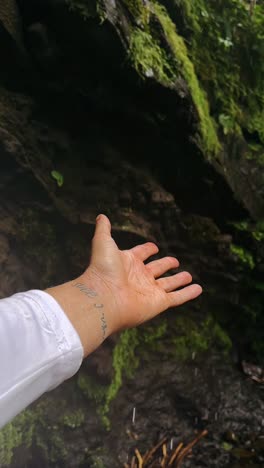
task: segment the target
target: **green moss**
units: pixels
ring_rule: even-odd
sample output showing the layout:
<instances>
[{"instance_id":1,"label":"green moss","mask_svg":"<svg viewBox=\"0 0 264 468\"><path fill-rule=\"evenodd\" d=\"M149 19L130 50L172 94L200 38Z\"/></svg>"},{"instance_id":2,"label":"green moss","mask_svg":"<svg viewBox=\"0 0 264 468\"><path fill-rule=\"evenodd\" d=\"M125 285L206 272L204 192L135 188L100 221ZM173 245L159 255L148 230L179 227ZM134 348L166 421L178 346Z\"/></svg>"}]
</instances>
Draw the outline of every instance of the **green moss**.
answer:
<instances>
[{"instance_id":1,"label":"green moss","mask_svg":"<svg viewBox=\"0 0 264 468\"><path fill-rule=\"evenodd\" d=\"M13 422L6 425L0 432L0 466L5 465L9 465L12 460L14 449L22 445L29 447L32 443L33 435L35 427L36 418L36 414L29 410L27 410L20 414Z\"/></svg>"},{"instance_id":2,"label":"green moss","mask_svg":"<svg viewBox=\"0 0 264 468\"><path fill-rule=\"evenodd\" d=\"M187 84L199 118L200 136L199 141L200 145L208 157L213 154L216 154L220 150L220 145L216 131L214 122L210 115L208 100L203 90L199 84L194 67L188 55L188 51L183 39L177 32L176 28L169 16L165 8L156 2L152 2L149 7L150 17L154 16L161 26L170 50L166 50L161 44L161 38L157 33L156 28L151 26L151 21L141 16L141 19L144 26L143 30L137 27L132 29L130 39L130 45L129 50L131 59L135 68L144 78L149 77L154 77L167 86L174 86L182 76Z\"/></svg>"},{"instance_id":3,"label":"green moss","mask_svg":"<svg viewBox=\"0 0 264 468\"><path fill-rule=\"evenodd\" d=\"M242 264L250 268L250 269L254 269L255 265L254 259L252 255L252 254L242 247L234 244L231 244L230 246L230 250L232 254L233 254L239 259Z\"/></svg>"},{"instance_id":4,"label":"green moss","mask_svg":"<svg viewBox=\"0 0 264 468\"><path fill-rule=\"evenodd\" d=\"M141 347L147 345L147 347L154 345L155 348L157 348L157 342L162 338L163 338L166 333L168 325L166 321L163 318L161 324L157 325L153 325L151 324L144 328L141 333L140 336Z\"/></svg>"},{"instance_id":5,"label":"green moss","mask_svg":"<svg viewBox=\"0 0 264 468\"><path fill-rule=\"evenodd\" d=\"M130 13L134 18L137 24L141 24L144 25L148 22L149 16L149 5L145 3L141 0L124 0L123 2L129 11Z\"/></svg>"},{"instance_id":6,"label":"green moss","mask_svg":"<svg viewBox=\"0 0 264 468\"><path fill-rule=\"evenodd\" d=\"M120 334L119 340L114 349L112 361L113 371L113 376L110 385L99 385L89 376L82 371L78 378L78 385L82 392L87 398L95 401L97 406L98 413L102 421L106 428L110 428L110 423L108 417L111 402L113 401L122 385L124 377L132 378L139 363L139 360L136 354L137 349L140 348L140 355L147 348L149 351L153 346L157 351L157 344L161 338L165 335L167 328L167 323L164 320L159 326L151 325L137 329L132 329L126 330Z\"/></svg>"},{"instance_id":7,"label":"green moss","mask_svg":"<svg viewBox=\"0 0 264 468\"><path fill-rule=\"evenodd\" d=\"M200 85L195 72L194 66L188 55L188 50L182 37L177 32L175 26L164 7L155 2L153 5L154 11L161 24L167 40L173 52L177 66L177 70L180 71L188 86L195 106L198 113L199 119L201 138L200 144L208 156L215 154L220 150L220 144L217 135L214 122L210 115L208 99Z\"/></svg>"},{"instance_id":8,"label":"green moss","mask_svg":"<svg viewBox=\"0 0 264 468\"><path fill-rule=\"evenodd\" d=\"M264 166L264 152L263 145L258 144L254 143L256 144L249 144L248 147L247 151L245 152L244 157L249 160L252 160L260 166Z\"/></svg>"},{"instance_id":9,"label":"green moss","mask_svg":"<svg viewBox=\"0 0 264 468\"><path fill-rule=\"evenodd\" d=\"M33 445L39 448L47 466L65 461L68 456L68 449L65 443L65 427L73 429L80 427L84 422L84 414L80 409L69 411L68 404L66 409L66 402L60 398L59 402L55 400L52 394L47 397L41 399L38 404L34 405L34 408L23 412L7 425L0 431L0 466L5 466L10 464L19 463L16 457L13 461L14 449L21 447L27 454L26 449L28 448L28 456L30 456L31 451L30 447Z\"/></svg>"},{"instance_id":10,"label":"green moss","mask_svg":"<svg viewBox=\"0 0 264 468\"><path fill-rule=\"evenodd\" d=\"M198 116L199 128L197 140L207 159L218 154L222 147L219 141L219 135L226 138L234 134L242 138L246 128L247 134L258 135L259 141L264 142L264 67L262 58L264 49L264 2L258 2L253 15L250 16L246 2L239 0L223 0L208 2L204 0L175 0L174 5L169 4L169 13L158 1L124 0L120 6L127 9L129 13L127 16L129 36L129 54L133 65L142 78L153 77L167 87L178 87L182 78L187 85ZM66 0L71 9L78 11L85 19L98 15L98 8L102 9L102 2L87 2L87 0ZM262 166L263 160L261 154L258 160ZM176 28L174 23L179 23L179 28Z\"/></svg>"},{"instance_id":11,"label":"green moss","mask_svg":"<svg viewBox=\"0 0 264 468\"><path fill-rule=\"evenodd\" d=\"M256 223L252 223L252 221L247 220L243 220L241 221L240 221L229 223L233 226L239 231L240 231L244 232L248 234L255 240L259 242L263 241L264 239L264 223L263 221L259 221Z\"/></svg>"},{"instance_id":12,"label":"green moss","mask_svg":"<svg viewBox=\"0 0 264 468\"><path fill-rule=\"evenodd\" d=\"M108 411L110 402L114 399L116 395L122 384L123 376L132 377L134 372L137 367L139 362L136 356L135 351L139 343L139 333L137 329L129 329L121 333L119 341L115 347L113 353L113 367L114 373L112 381L110 385L107 390L106 396L105 407L106 412Z\"/></svg>"},{"instance_id":13,"label":"green moss","mask_svg":"<svg viewBox=\"0 0 264 468\"><path fill-rule=\"evenodd\" d=\"M234 226L237 230L246 232L249 231L249 221L247 220L243 220L239 221L230 223L233 227Z\"/></svg>"},{"instance_id":14,"label":"green moss","mask_svg":"<svg viewBox=\"0 0 264 468\"><path fill-rule=\"evenodd\" d=\"M215 343L223 349L225 354L226 354L230 351L232 346L232 342L226 331L221 327L219 323L215 322L211 319L209 319L206 324L206 328L209 333L211 325L212 327L212 339L211 344Z\"/></svg>"},{"instance_id":15,"label":"green moss","mask_svg":"<svg viewBox=\"0 0 264 468\"><path fill-rule=\"evenodd\" d=\"M58 431L57 433L53 431L53 436L51 442L51 444L49 450L49 458L50 462L55 463L61 462L61 461L66 459L68 454L68 450L65 444L65 441L63 435Z\"/></svg>"},{"instance_id":16,"label":"green moss","mask_svg":"<svg viewBox=\"0 0 264 468\"><path fill-rule=\"evenodd\" d=\"M232 344L230 339L226 332L222 328L210 315L199 327L196 323L191 320L186 318L178 317L175 323L175 327L181 335L171 339L174 346L173 353L177 358L184 360L189 359L193 353L199 354L206 351L211 347L217 347L221 348L224 354L228 354L231 348Z\"/></svg>"},{"instance_id":17,"label":"green moss","mask_svg":"<svg viewBox=\"0 0 264 468\"><path fill-rule=\"evenodd\" d=\"M240 135L245 127L250 134L257 132L260 140L264 143L264 82L263 78L264 68L262 57L264 49L264 7L263 2L259 2L252 16L249 15L247 2L236 0L221 0L209 2L205 0L175 0L182 13L185 29L185 33L188 37L189 51L200 82L207 92L213 109L213 114L224 134L234 133Z\"/></svg>"},{"instance_id":18,"label":"green moss","mask_svg":"<svg viewBox=\"0 0 264 468\"><path fill-rule=\"evenodd\" d=\"M105 9L103 4L103 0L65 0L67 5L68 5L70 10L75 12L79 14L85 21L91 18L96 18L100 19L101 22L103 22L106 16Z\"/></svg>"},{"instance_id":19,"label":"green moss","mask_svg":"<svg viewBox=\"0 0 264 468\"><path fill-rule=\"evenodd\" d=\"M166 84L170 84L171 80L168 75L171 75L171 70L164 51L161 48L156 40L152 37L150 33L143 31L136 27L131 33L130 42L130 57L137 72L145 77L151 77L155 76L156 79Z\"/></svg>"},{"instance_id":20,"label":"green moss","mask_svg":"<svg viewBox=\"0 0 264 468\"><path fill-rule=\"evenodd\" d=\"M77 382L78 386L86 398L94 400L97 404L101 405L105 399L105 398L107 387L97 384L94 379L83 372L81 372L78 376L78 378Z\"/></svg>"},{"instance_id":21,"label":"green moss","mask_svg":"<svg viewBox=\"0 0 264 468\"><path fill-rule=\"evenodd\" d=\"M212 317L207 318L200 326L196 325L192 320L181 317L177 317L174 323L173 327L177 332L178 337L172 337L167 335L168 329L168 323L164 320L158 325L151 325L137 329L126 330L120 335L120 339L113 351L113 366L114 374L110 386L99 386L93 382L91 378L84 374L81 374L78 380L78 385L86 396L90 399L95 400L98 406L98 411L106 428L110 427L108 416L107 418L111 401L115 398L122 385L124 377L132 378L139 362L136 352L137 351L140 356L144 355L147 359L148 354L154 350L157 352L172 354L178 358L183 360L189 358L193 352L200 353L205 351L211 346L218 346L225 354L229 351L231 346L231 342L228 336L222 328L214 321Z\"/></svg>"},{"instance_id":22,"label":"green moss","mask_svg":"<svg viewBox=\"0 0 264 468\"><path fill-rule=\"evenodd\" d=\"M143 78L152 77L168 87L178 87L182 78L187 85L198 116L199 130L196 138L206 158L219 154L223 147L219 140L219 135L225 140L234 134L240 138L244 135L256 135L260 142L264 144L264 67L262 58L264 50L264 2L257 2L253 15L249 15L247 2L239 0L214 0L210 2L203 0L175 0L174 4L168 3L169 13L159 2L152 0L145 2L141 0L123 0L118 7L128 9L126 34L130 35L129 44L129 53L132 63L137 71ZM106 18L106 2L99 0L91 2L84 0L65 0L70 8L78 12L85 19L98 16ZM263 166L263 151L256 160ZM254 157L249 150L248 157ZM174 23L179 24L177 30Z\"/></svg>"},{"instance_id":23,"label":"green moss","mask_svg":"<svg viewBox=\"0 0 264 468\"><path fill-rule=\"evenodd\" d=\"M255 240L257 240L259 242L264 241L264 232L259 230L255 231L253 231L252 234Z\"/></svg>"},{"instance_id":24,"label":"green moss","mask_svg":"<svg viewBox=\"0 0 264 468\"><path fill-rule=\"evenodd\" d=\"M251 117L251 119L248 118L246 122L247 128L250 133L252 133L257 132L262 143L264 144L264 100L263 98L262 108L251 106L254 108L254 112L252 112Z\"/></svg>"},{"instance_id":25,"label":"green moss","mask_svg":"<svg viewBox=\"0 0 264 468\"><path fill-rule=\"evenodd\" d=\"M84 422L85 418L83 413L81 410L77 410L72 412L67 412L67 413L63 415L62 422L64 426L69 428L73 429L81 427Z\"/></svg>"},{"instance_id":26,"label":"green moss","mask_svg":"<svg viewBox=\"0 0 264 468\"><path fill-rule=\"evenodd\" d=\"M106 428L110 428L110 423L107 415L109 411L111 401L115 398L122 384L124 376L131 378L138 365L138 359L135 354L136 349L139 344L138 329L129 329L121 333L119 340L114 349L112 358L113 376L110 385L100 385L94 381L94 379L82 372L78 378L78 385L82 392L87 398L95 401L97 405L97 410L100 417Z\"/></svg>"}]
</instances>

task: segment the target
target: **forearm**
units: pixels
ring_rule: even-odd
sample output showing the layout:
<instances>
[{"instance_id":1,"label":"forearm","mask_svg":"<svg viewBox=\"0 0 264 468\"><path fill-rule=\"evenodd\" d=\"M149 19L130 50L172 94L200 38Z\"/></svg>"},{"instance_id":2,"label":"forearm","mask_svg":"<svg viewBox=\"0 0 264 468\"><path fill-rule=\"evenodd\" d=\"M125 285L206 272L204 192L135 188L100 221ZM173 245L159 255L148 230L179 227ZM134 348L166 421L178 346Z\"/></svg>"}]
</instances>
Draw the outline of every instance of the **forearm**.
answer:
<instances>
[{"instance_id":1,"label":"forearm","mask_svg":"<svg viewBox=\"0 0 264 468\"><path fill-rule=\"evenodd\" d=\"M54 388L77 372L81 364L82 359L98 347L114 330L114 323L115 311L112 294L96 277L92 279L87 270L85 274L74 280L58 286L50 288L45 291L34 290L14 295L9 298L0 300L0 405L0 427L2 426L31 403L44 393Z\"/></svg>"},{"instance_id":2,"label":"forearm","mask_svg":"<svg viewBox=\"0 0 264 468\"><path fill-rule=\"evenodd\" d=\"M77 332L80 338L84 351L85 358L100 345L114 330L114 316L115 314L111 292L106 290L89 276L89 273L86 272L85 277L81 276L75 280L66 283L46 290L60 305Z\"/></svg>"}]
</instances>

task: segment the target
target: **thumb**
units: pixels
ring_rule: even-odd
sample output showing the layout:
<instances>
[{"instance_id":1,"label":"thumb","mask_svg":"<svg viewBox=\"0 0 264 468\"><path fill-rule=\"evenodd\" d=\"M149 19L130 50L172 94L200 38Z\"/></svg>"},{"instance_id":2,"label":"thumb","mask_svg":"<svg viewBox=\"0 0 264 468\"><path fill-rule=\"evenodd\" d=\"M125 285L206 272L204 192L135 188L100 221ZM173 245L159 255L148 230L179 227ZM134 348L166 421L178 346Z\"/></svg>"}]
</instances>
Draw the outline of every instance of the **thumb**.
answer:
<instances>
[{"instance_id":1,"label":"thumb","mask_svg":"<svg viewBox=\"0 0 264 468\"><path fill-rule=\"evenodd\" d=\"M102 235L111 237L111 225L110 221L107 216L106 216L103 214L99 214L96 219L96 225L95 229L94 238L95 239Z\"/></svg>"},{"instance_id":2,"label":"thumb","mask_svg":"<svg viewBox=\"0 0 264 468\"><path fill-rule=\"evenodd\" d=\"M105 267L106 258L111 256L113 253L113 246L116 250L117 247L114 240L111 236L111 225L110 221L107 216L101 214L97 216L94 236L92 242L91 263L98 264L103 264Z\"/></svg>"}]
</instances>

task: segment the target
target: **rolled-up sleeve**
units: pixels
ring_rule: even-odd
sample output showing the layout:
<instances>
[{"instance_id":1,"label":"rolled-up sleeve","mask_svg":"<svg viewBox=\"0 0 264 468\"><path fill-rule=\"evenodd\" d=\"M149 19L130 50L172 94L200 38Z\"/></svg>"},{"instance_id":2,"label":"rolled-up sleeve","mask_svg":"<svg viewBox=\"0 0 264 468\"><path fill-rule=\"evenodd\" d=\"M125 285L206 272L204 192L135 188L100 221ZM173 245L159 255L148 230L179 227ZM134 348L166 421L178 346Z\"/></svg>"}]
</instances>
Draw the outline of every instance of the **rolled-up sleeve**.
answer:
<instances>
[{"instance_id":1,"label":"rolled-up sleeve","mask_svg":"<svg viewBox=\"0 0 264 468\"><path fill-rule=\"evenodd\" d=\"M19 293L7 298L0 300L0 428L42 394L54 388L77 372L83 359L83 349L79 336L71 323L55 299L47 293L39 290L33 290L23 293Z\"/></svg>"}]
</instances>

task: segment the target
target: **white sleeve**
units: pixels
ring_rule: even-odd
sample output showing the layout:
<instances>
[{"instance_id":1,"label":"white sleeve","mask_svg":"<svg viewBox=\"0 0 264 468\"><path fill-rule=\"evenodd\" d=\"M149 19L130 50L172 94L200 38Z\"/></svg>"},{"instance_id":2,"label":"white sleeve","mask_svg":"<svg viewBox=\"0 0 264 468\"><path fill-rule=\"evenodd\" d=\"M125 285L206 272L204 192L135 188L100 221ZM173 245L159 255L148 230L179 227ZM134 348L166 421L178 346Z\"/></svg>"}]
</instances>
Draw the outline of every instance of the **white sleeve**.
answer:
<instances>
[{"instance_id":1,"label":"white sleeve","mask_svg":"<svg viewBox=\"0 0 264 468\"><path fill-rule=\"evenodd\" d=\"M45 392L51 390L76 373L80 366L83 358L83 348L78 335L73 326L55 299L47 293L39 290L33 290L23 293L19 293L7 298L0 300L0 428Z\"/></svg>"}]
</instances>

